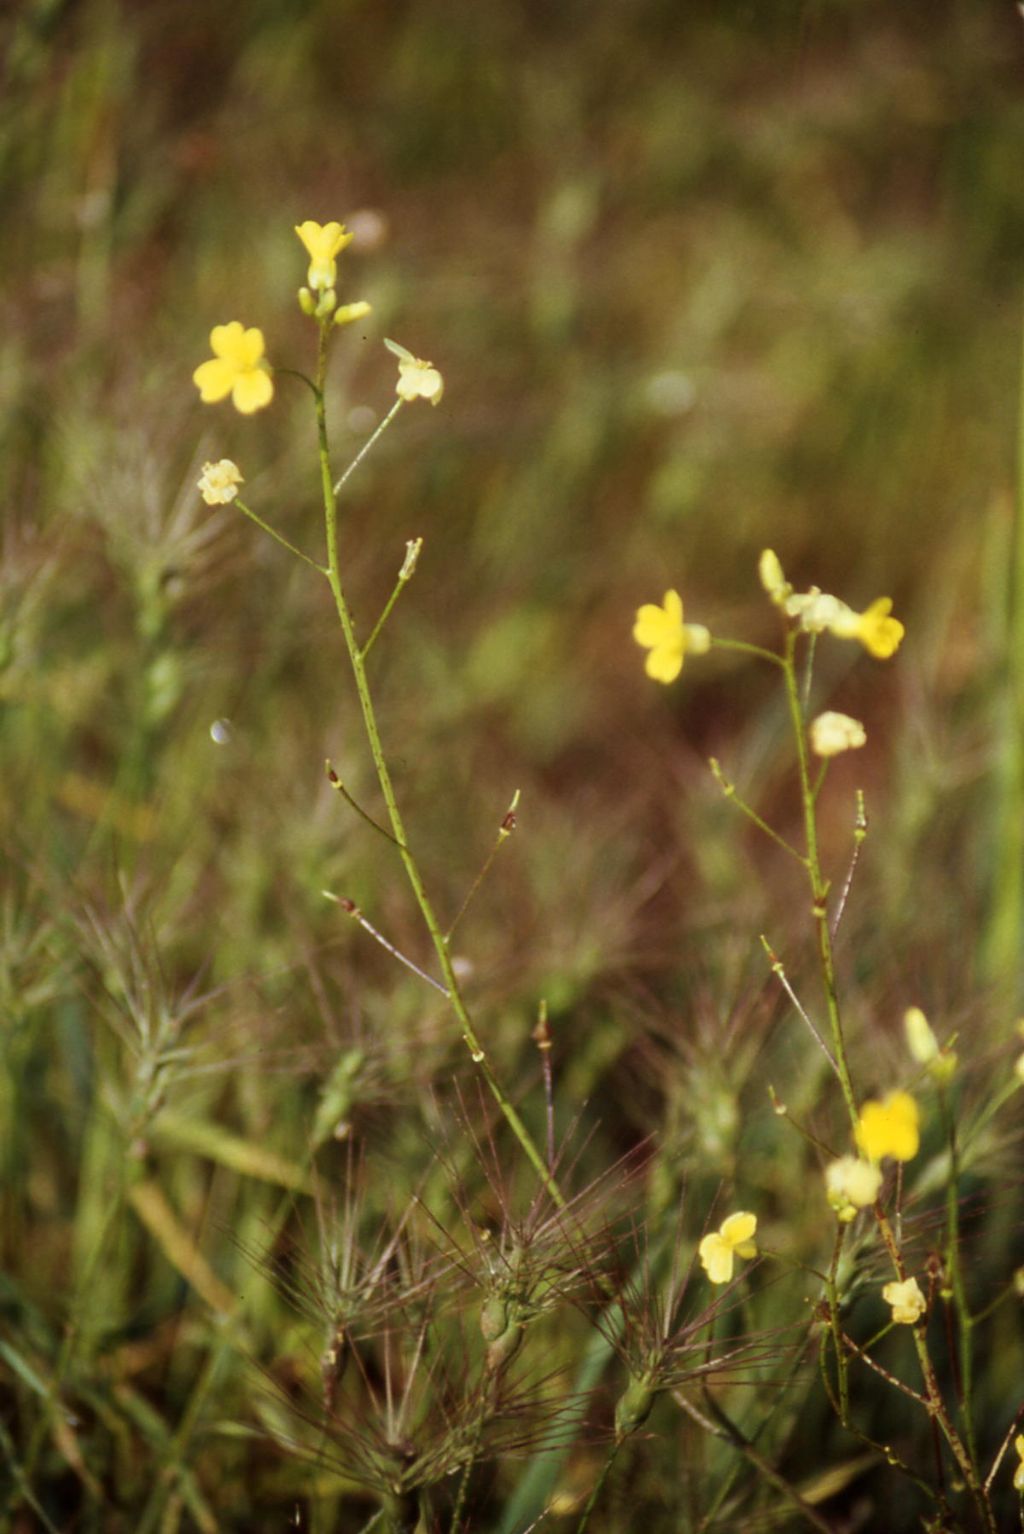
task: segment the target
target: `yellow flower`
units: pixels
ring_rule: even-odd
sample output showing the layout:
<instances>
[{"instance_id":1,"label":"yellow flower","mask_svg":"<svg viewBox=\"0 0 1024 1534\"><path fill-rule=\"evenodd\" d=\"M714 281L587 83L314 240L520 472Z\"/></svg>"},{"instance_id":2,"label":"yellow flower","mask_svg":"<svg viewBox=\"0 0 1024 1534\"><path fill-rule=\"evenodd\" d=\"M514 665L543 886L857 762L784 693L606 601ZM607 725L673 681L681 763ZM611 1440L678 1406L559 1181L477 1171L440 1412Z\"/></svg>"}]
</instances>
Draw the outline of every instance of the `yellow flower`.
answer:
<instances>
[{"instance_id":1,"label":"yellow flower","mask_svg":"<svg viewBox=\"0 0 1024 1534\"><path fill-rule=\"evenodd\" d=\"M688 625L683 622L683 603L677 592L671 589L665 595L662 607L652 604L644 604L638 609L633 631L635 641L650 652L645 661L645 671L651 678L667 684L675 680L682 670L685 653L704 654L710 649L711 637L708 629L702 625Z\"/></svg>"},{"instance_id":2,"label":"yellow flower","mask_svg":"<svg viewBox=\"0 0 1024 1534\"><path fill-rule=\"evenodd\" d=\"M213 327L209 342L215 356L195 369L193 379L204 403L220 402L230 394L234 405L242 413L252 413L269 404L273 394L273 385L264 356L264 336L258 328L243 328L240 322L234 321L227 324Z\"/></svg>"},{"instance_id":3,"label":"yellow flower","mask_svg":"<svg viewBox=\"0 0 1024 1534\"><path fill-rule=\"evenodd\" d=\"M420 398L428 400L435 405L439 403L442 397L444 385L443 377L431 362L416 358L405 348L391 340L385 338L385 345L398 358L399 376L395 391L403 401L410 402Z\"/></svg>"},{"instance_id":4,"label":"yellow flower","mask_svg":"<svg viewBox=\"0 0 1024 1534\"><path fill-rule=\"evenodd\" d=\"M698 1249L699 1258L712 1284L728 1283L732 1279L735 1255L747 1259L755 1257L757 1250L753 1237L757 1226L757 1216L748 1212L739 1212L726 1218L717 1232L710 1233L703 1238Z\"/></svg>"},{"instance_id":5,"label":"yellow flower","mask_svg":"<svg viewBox=\"0 0 1024 1534\"><path fill-rule=\"evenodd\" d=\"M1014 1475L1013 1485L1016 1490L1024 1492L1024 1435L1018 1435L1015 1439L1014 1446L1019 1458L1019 1462Z\"/></svg>"},{"instance_id":6,"label":"yellow flower","mask_svg":"<svg viewBox=\"0 0 1024 1534\"><path fill-rule=\"evenodd\" d=\"M885 1285L882 1292L883 1298L892 1308L894 1323L914 1325L921 1319L927 1308L927 1302L916 1279L912 1277L902 1282L893 1281Z\"/></svg>"},{"instance_id":7,"label":"yellow flower","mask_svg":"<svg viewBox=\"0 0 1024 1534\"><path fill-rule=\"evenodd\" d=\"M308 284L311 289L322 292L334 288L337 274L336 257L352 240L353 234L346 231L343 225L335 221L322 225L312 220L306 220L294 230L309 253Z\"/></svg>"},{"instance_id":8,"label":"yellow flower","mask_svg":"<svg viewBox=\"0 0 1024 1534\"><path fill-rule=\"evenodd\" d=\"M818 756L831 757L846 751L863 747L866 742L866 732L863 725L857 720L840 712L826 711L812 721L809 731L812 749Z\"/></svg>"},{"instance_id":9,"label":"yellow flower","mask_svg":"<svg viewBox=\"0 0 1024 1534\"><path fill-rule=\"evenodd\" d=\"M203 465L202 473L198 483L198 488L205 503L212 506L230 503L237 495L239 485L243 483L243 478L237 465L227 459L222 459L216 463L208 462Z\"/></svg>"},{"instance_id":10,"label":"yellow flower","mask_svg":"<svg viewBox=\"0 0 1024 1534\"><path fill-rule=\"evenodd\" d=\"M855 1217L858 1210L873 1204L878 1195L882 1180L882 1172L876 1165L853 1156L845 1156L830 1163L825 1172L827 1200L842 1223L849 1223Z\"/></svg>"},{"instance_id":11,"label":"yellow flower","mask_svg":"<svg viewBox=\"0 0 1024 1534\"><path fill-rule=\"evenodd\" d=\"M898 1092L888 1095L883 1101L873 1100L866 1102L861 1110L856 1131L856 1138L859 1149L870 1162L877 1162L887 1155L903 1163L916 1157L919 1147L919 1115L916 1103L908 1093Z\"/></svg>"},{"instance_id":12,"label":"yellow flower","mask_svg":"<svg viewBox=\"0 0 1024 1534\"><path fill-rule=\"evenodd\" d=\"M890 598L884 597L875 600L864 612L858 614L847 608L830 626L831 631L839 637L858 639L874 658L889 659L898 648L904 636L905 630L902 622L890 616L893 603Z\"/></svg>"}]
</instances>

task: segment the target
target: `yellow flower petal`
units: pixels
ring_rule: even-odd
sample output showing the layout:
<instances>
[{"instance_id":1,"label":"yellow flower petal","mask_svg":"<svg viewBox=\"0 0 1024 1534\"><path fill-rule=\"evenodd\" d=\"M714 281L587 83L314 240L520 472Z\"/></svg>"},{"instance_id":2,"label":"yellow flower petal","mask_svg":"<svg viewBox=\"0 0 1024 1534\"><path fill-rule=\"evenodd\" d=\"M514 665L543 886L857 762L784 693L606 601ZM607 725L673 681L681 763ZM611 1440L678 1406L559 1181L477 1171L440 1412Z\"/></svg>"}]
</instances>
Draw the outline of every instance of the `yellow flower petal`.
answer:
<instances>
[{"instance_id":1,"label":"yellow flower petal","mask_svg":"<svg viewBox=\"0 0 1024 1534\"><path fill-rule=\"evenodd\" d=\"M919 1112L915 1101L908 1093L896 1092L888 1096L882 1101L872 1100L865 1103L860 1113L856 1133L857 1145L868 1161L876 1162L886 1156L904 1162L915 1158L919 1148Z\"/></svg>"},{"instance_id":2,"label":"yellow flower petal","mask_svg":"<svg viewBox=\"0 0 1024 1534\"><path fill-rule=\"evenodd\" d=\"M684 655L681 643L678 647L667 645L660 645L652 649L645 660L645 672L651 678L664 684L672 683L681 673Z\"/></svg>"},{"instance_id":3,"label":"yellow flower petal","mask_svg":"<svg viewBox=\"0 0 1024 1534\"><path fill-rule=\"evenodd\" d=\"M308 276L309 287L316 291L323 291L334 287L336 279L336 256L354 237L339 223L333 220L322 226L314 220L306 220L294 230L305 247L310 257Z\"/></svg>"},{"instance_id":4,"label":"yellow flower petal","mask_svg":"<svg viewBox=\"0 0 1024 1534\"><path fill-rule=\"evenodd\" d=\"M732 1279L734 1264L734 1252L732 1246L717 1233L710 1233L701 1240L698 1250L699 1258L710 1281L714 1284L728 1283Z\"/></svg>"},{"instance_id":5,"label":"yellow flower petal","mask_svg":"<svg viewBox=\"0 0 1024 1534\"><path fill-rule=\"evenodd\" d=\"M194 370L193 379L204 403L215 403L231 395L234 405L243 413L251 413L268 404L273 394L273 384L263 360L265 345L262 332L256 327L244 328L240 322L233 321L213 328L210 334L210 345L215 356Z\"/></svg>"},{"instance_id":6,"label":"yellow flower petal","mask_svg":"<svg viewBox=\"0 0 1024 1534\"><path fill-rule=\"evenodd\" d=\"M896 619L889 616L893 604L891 598L878 598L860 617L857 636L871 654L877 658L888 659L896 652L904 636L905 630L903 624Z\"/></svg>"},{"instance_id":7,"label":"yellow flower petal","mask_svg":"<svg viewBox=\"0 0 1024 1534\"><path fill-rule=\"evenodd\" d=\"M728 1282L732 1278L735 1256L749 1258L756 1255L756 1246L752 1239L757 1228L757 1217L752 1213L741 1211L727 1217L717 1232L710 1233L702 1239L698 1249L699 1258L711 1282L716 1284Z\"/></svg>"},{"instance_id":8,"label":"yellow flower petal","mask_svg":"<svg viewBox=\"0 0 1024 1534\"><path fill-rule=\"evenodd\" d=\"M740 1246L748 1244L756 1232L757 1222L756 1215L743 1211L729 1216L720 1227L720 1234L734 1249L738 1250Z\"/></svg>"},{"instance_id":9,"label":"yellow flower petal","mask_svg":"<svg viewBox=\"0 0 1024 1534\"><path fill-rule=\"evenodd\" d=\"M681 626L677 620L673 620L662 608L652 604L644 604L638 610L633 629L633 638L641 645L648 648L664 644ZM667 593L666 602L674 593Z\"/></svg>"},{"instance_id":10,"label":"yellow flower petal","mask_svg":"<svg viewBox=\"0 0 1024 1534\"><path fill-rule=\"evenodd\" d=\"M214 403L226 398L231 391L235 377L235 369L227 362L219 358L214 358L202 364L194 370L193 381L199 389L201 398L204 403Z\"/></svg>"},{"instance_id":11,"label":"yellow flower petal","mask_svg":"<svg viewBox=\"0 0 1024 1534\"><path fill-rule=\"evenodd\" d=\"M250 414L266 406L273 396L273 383L266 371L258 370L241 374L237 377L232 390L232 402L241 413Z\"/></svg>"},{"instance_id":12,"label":"yellow flower petal","mask_svg":"<svg viewBox=\"0 0 1024 1534\"><path fill-rule=\"evenodd\" d=\"M686 652L705 653L711 646L711 635L703 625L687 625L683 623L683 603L677 591L666 592L661 608L654 604L643 604L637 611L632 633L635 641L652 652L645 660L645 670L652 679L665 683L673 682L681 672Z\"/></svg>"}]
</instances>

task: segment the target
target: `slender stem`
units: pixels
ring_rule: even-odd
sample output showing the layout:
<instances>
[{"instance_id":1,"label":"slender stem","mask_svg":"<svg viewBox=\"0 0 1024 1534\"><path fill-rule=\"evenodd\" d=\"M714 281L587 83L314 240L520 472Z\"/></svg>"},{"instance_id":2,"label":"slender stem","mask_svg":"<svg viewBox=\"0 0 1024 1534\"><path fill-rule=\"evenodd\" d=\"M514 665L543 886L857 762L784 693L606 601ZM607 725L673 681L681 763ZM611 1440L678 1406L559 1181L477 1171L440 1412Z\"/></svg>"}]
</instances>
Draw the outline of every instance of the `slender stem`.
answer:
<instances>
[{"instance_id":1,"label":"slender stem","mask_svg":"<svg viewBox=\"0 0 1024 1534\"><path fill-rule=\"evenodd\" d=\"M762 933L760 940L769 961L771 969L778 979L798 1015L803 1021L834 1071L838 1071L837 1064L831 1053L789 981L783 965Z\"/></svg>"},{"instance_id":2,"label":"slender stem","mask_svg":"<svg viewBox=\"0 0 1024 1534\"><path fill-rule=\"evenodd\" d=\"M331 787L340 794L354 811L372 828L393 845L398 845L393 835L360 806L328 761L326 765L327 774Z\"/></svg>"},{"instance_id":3,"label":"slender stem","mask_svg":"<svg viewBox=\"0 0 1024 1534\"><path fill-rule=\"evenodd\" d=\"M747 655L767 661L778 666L783 666L785 663L778 653L748 642L711 636L711 648L725 650Z\"/></svg>"},{"instance_id":4,"label":"slender stem","mask_svg":"<svg viewBox=\"0 0 1024 1534\"><path fill-rule=\"evenodd\" d=\"M836 982L834 960L827 905L828 885L822 875L818 847L814 796L811 785L804 712L800 699L794 661L796 634L788 632L783 667L786 693L797 753L801 798L803 807L808 876L812 894L812 913L817 936L819 958L834 1049L836 1070L852 1126L856 1129L858 1113L847 1061Z\"/></svg>"},{"instance_id":5,"label":"slender stem","mask_svg":"<svg viewBox=\"0 0 1024 1534\"><path fill-rule=\"evenodd\" d=\"M960 1414L967 1451L976 1470L978 1463L973 1421L973 1359L972 1332L974 1321L969 1308L960 1254L959 1210L960 1156L955 1115L952 1110L945 1084L940 1081L938 1087L940 1114L947 1137L950 1155L950 1170L947 1182L947 1236L946 1265L951 1281L959 1335L960 1395Z\"/></svg>"},{"instance_id":6,"label":"slender stem","mask_svg":"<svg viewBox=\"0 0 1024 1534\"><path fill-rule=\"evenodd\" d=\"M810 1525L826 1534L833 1534L832 1527L769 1462L753 1446L738 1427L705 1389L704 1396L708 1409L708 1416L703 1413L679 1391L673 1391L673 1398L682 1410L710 1434L729 1443L742 1454L761 1476L793 1506Z\"/></svg>"},{"instance_id":7,"label":"slender stem","mask_svg":"<svg viewBox=\"0 0 1024 1534\"><path fill-rule=\"evenodd\" d=\"M755 810L740 797L733 782L725 775L716 757L710 757L709 762L710 768L725 797L731 800L741 812L755 824L759 829L806 869L807 859L758 814Z\"/></svg>"},{"instance_id":8,"label":"slender stem","mask_svg":"<svg viewBox=\"0 0 1024 1534\"><path fill-rule=\"evenodd\" d=\"M829 1309L829 1319L839 1387L839 1417L844 1428L849 1428L849 1392L848 1365L840 1325L840 1306L838 1286L838 1268L847 1228L845 1224L839 1222L826 1284Z\"/></svg>"},{"instance_id":9,"label":"slender stem","mask_svg":"<svg viewBox=\"0 0 1024 1534\"><path fill-rule=\"evenodd\" d=\"M337 491L400 408L400 398L336 487L332 479L323 387L326 366L327 326L321 325L318 357L316 411L328 561L327 575L351 665L366 734L397 848L413 893L434 946L450 1002L473 1062L479 1067L486 1084L546 1190L557 1206L564 1209L566 1203L537 1145L494 1074L463 999L447 943L409 843L383 748L363 657L341 581L338 536Z\"/></svg>"},{"instance_id":10,"label":"slender stem","mask_svg":"<svg viewBox=\"0 0 1024 1534\"><path fill-rule=\"evenodd\" d=\"M868 823L863 790L857 789L855 797L854 846L841 894L837 903L831 926L831 935L834 940L843 916L852 886L862 847L868 833Z\"/></svg>"},{"instance_id":11,"label":"slender stem","mask_svg":"<svg viewBox=\"0 0 1024 1534\"><path fill-rule=\"evenodd\" d=\"M373 630L362 648L362 657L364 661L388 619L397 599L414 572L419 553L422 547L422 538L409 541L407 548L407 553L392 592Z\"/></svg>"},{"instance_id":12,"label":"slender stem","mask_svg":"<svg viewBox=\"0 0 1024 1534\"><path fill-rule=\"evenodd\" d=\"M400 396L395 402L386 416L367 440L338 480L331 488L331 497L336 498L354 471L365 458L394 419L404 403ZM321 363L314 391L317 401L318 420L324 412L323 387L323 361L326 345L326 334L325 327L321 326Z\"/></svg>"},{"instance_id":13,"label":"slender stem","mask_svg":"<svg viewBox=\"0 0 1024 1534\"><path fill-rule=\"evenodd\" d=\"M498 852L511 835L516 826L516 812L521 792L517 789L499 828L496 839L484 863L479 871L446 933L446 942L450 942L456 928L487 876Z\"/></svg>"},{"instance_id":14,"label":"slender stem","mask_svg":"<svg viewBox=\"0 0 1024 1534\"><path fill-rule=\"evenodd\" d=\"M625 1438L619 1435L612 1444L596 1482L592 1489L576 1529L576 1534L584 1534L590 1519L591 1514L603 1488Z\"/></svg>"},{"instance_id":15,"label":"slender stem","mask_svg":"<svg viewBox=\"0 0 1024 1534\"><path fill-rule=\"evenodd\" d=\"M299 549L244 503L240 499L236 498L233 504L253 522L291 553L323 575L327 574L326 568Z\"/></svg>"}]
</instances>

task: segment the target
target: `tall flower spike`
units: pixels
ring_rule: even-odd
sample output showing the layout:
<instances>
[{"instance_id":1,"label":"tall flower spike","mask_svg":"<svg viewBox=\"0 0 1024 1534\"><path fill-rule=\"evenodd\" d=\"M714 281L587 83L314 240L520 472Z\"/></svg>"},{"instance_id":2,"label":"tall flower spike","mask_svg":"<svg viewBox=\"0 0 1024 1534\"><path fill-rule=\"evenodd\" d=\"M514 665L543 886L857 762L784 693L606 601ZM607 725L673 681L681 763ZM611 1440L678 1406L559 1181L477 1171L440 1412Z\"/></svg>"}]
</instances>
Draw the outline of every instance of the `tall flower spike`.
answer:
<instances>
[{"instance_id":1,"label":"tall flower spike","mask_svg":"<svg viewBox=\"0 0 1024 1534\"><path fill-rule=\"evenodd\" d=\"M239 321L213 327L210 336L210 343L214 356L194 370L193 379L204 403L216 403L230 396L236 409L245 414L250 414L266 406L273 397L274 387L264 355L265 346L263 334L257 327L245 329Z\"/></svg>"},{"instance_id":2,"label":"tall flower spike","mask_svg":"<svg viewBox=\"0 0 1024 1534\"><path fill-rule=\"evenodd\" d=\"M652 679L668 684L675 680L681 672L686 653L703 654L709 650L711 642L710 631L704 625L683 623L683 601L675 590L666 592L661 608L654 604L644 604L638 609L632 633L635 641L650 652L645 661L645 671Z\"/></svg>"},{"instance_id":3,"label":"tall flower spike","mask_svg":"<svg viewBox=\"0 0 1024 1534\"><path fill-rule=\"evenodd\" d=\"M308 285L314 292L323 292L335 288L337 274L336 257L353 239L353 234L346 231L343 225L335 221L322 225L312 220L307 220L295 227L295 231L309 254Z\"/></svg>"}]
</instances>

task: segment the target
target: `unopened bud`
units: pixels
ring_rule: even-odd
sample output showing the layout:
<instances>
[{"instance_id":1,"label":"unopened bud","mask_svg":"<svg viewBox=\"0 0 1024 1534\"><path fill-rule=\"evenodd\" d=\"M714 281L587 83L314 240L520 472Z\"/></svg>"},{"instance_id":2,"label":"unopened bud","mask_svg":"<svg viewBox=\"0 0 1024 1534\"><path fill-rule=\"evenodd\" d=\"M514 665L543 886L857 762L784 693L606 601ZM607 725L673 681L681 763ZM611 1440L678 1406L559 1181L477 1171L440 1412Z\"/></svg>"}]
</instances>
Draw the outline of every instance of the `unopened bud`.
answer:
<instances>
[{"instance_id":1,"label":"unopened bud","mask_svg":"<svg viewBox=\"0 0 1024 1534\"><path fill-rule=\"evenodd\" d=\"M398 576L401 581L408 581L414 574L423 545L423 538L419 537L406 542L406 554Z\"/></svg>"}]
</instances>

